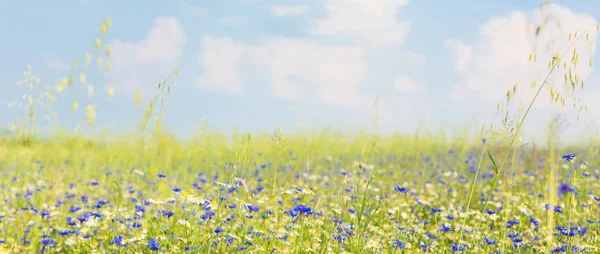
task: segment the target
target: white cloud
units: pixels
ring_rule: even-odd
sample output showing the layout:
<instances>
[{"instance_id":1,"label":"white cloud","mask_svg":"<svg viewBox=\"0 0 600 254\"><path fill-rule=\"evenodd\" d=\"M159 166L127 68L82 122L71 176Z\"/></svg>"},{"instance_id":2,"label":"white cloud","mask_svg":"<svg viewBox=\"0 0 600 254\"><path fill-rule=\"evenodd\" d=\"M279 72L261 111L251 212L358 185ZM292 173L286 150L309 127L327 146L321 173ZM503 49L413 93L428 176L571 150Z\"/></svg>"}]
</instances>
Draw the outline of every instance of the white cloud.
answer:
<instances>
[{"instance_id":1,"label":"white cloud","mask_svg":"<svg viewBox=\"0 0 600 254\"><path fill-rule=\"evenodd\" d=\"M574 12L566 8L554 4L547 6L544 10L537 9L529 16L523 12L515 11L505 16L491 18L481 27L478 42L473 45L459 44L464 52L457 55L457 69L461 69L464 76L464 85L453 87L453 98L459 102L464 98L478 98L484 102L490 102L494 104L504 99L506 95L506 91L515 85L519 85L518 99L530 100L534 91L528 86L535 80L539 85L548 73L548 64L556 53L565 51L572 42L568 41L569 33L578 31L581 38L575 44L579 57L579 63L574 71L582 79L588 78L592 71L588 64L593 54L593 48L596 44L585 41L584 29L592 28L596 21L592 16ZM564 75L569 70L561 68L555 71L550 83L555 88L562 89L564 81ZM540 30L539 37L535 36L536 26L545 20L547 14L551 14L550 22ZM548 96L542 96L537 106L544 106L549 104ZM528 57L531 52L537 52L537 63L529 62ZM595 29L591 29L589 36L590 41L596 40L597 35ZM470 65L465 59L467 54L472 54ZM471 47L475 50L471 53L463 54L469 50L464 50ZM572 51L566 57L568 63L572 55Z\"/></svg>"},{"instance_id":2,"label":"white cloud","mask_svg":"<svg viewBox=\"0 0 600 254\"><path fill-rule=\"evenodd\" d=\"M326 36L340 36L351 39L363 41L375 46L400 45L405 41L406 35L412 26L412 22L405 21L401 22L396 19L396 11L407 4L409 0L372 0L368 1L360 0L324 0L326 8L328 12L328 17L323 20L318 21L312 32L317 35Z\"/></svg>"},{"instance_id":3,"label":"white cloud","mask_svg":"<svg viewBox=\"0 0 600 254\"><path fill-rule=\"evenodd\" d=\"M461 41L455 40L445 40L445 46L450 49L453 50L456 58L455 63L455 67L457 71L462 71L466 70L471 62L473 55L472 47L466 44Z\"/></svg>"},{"instance_id":4,"label":"white cloud","mask_svg":"<svg viewBox=\"0 0 600 254\"><path fill-rule=\"evenodd\" d=\"M216 90L225 91L233 93L238 93L242 92L242 81L237 66L245 50L245 46L234 43L230 38L221 38L203 37L202 54L199 59L205 73L195 81L199 87L210 90Z\"/></svg>"},{"instance_id":5,"label":"white cloud","mask_svg":"<svg viewBox=\"0 0 600 254\"><path fill-rule=\"evenodd\" d=\"M395 88L400 91L406 92L417 93L423 92L425 91L425 87L424 85L405 75L398 77L394 82L394 88Z\"/></svg>"},{"instance_id":6,"label":"white cloud","mask_svg":"<svg viewBox=\"0 0 600 254\"><path fill-rule=\"evenodd\" d=\"M297 38L267 37L254 44L239 43L227 38L205 36L200 61L204 72L197 82L198 86L205 89L218 90L234 93L242 93L251 76L266 79L269 86L271 95L288 101L305 101L343 107L363 107L364 98L371 98L366 84L368 68L377 68L369 65L369 59L385 50L381 46L401 46L410 27L410 22L398 22L395 17L397 9L405 5L407 1L386 0L356 1L325 0L325 4L328 14L324 19L315 21L309 31L316 34L318 38ZM401 59L396 58L384 63L394 65L404 61L423 65L426 61L422 55L411 52L400 52ZM308 7L296 6L276 8L271 9L277 16L294 15L307 11ZM393 78L388 85L388 89L393 89ZM323 38L326 42L332 39L340 43L322 42Z\"/></svg>"},{"instance_id":7,"label":"white cloud","mask_svg":"<svg viewBox=\"0 0 600 254\"><path fill-rule=\"evenodd\" d=\"M240 62L246 62L258 66L262 66L263 75L267 76L273 95L279 98L295 101L306 99L310 100L314 99L324 104L343 106L352 106L358 104L360 97L360 87L366 75L366 65L363 59L365 52L359 48L354 47L334 46L321 45L312 40L305 40L278 38L271 38L257 45L249 45L237 44L227 38L221 38L205 37L201 62L204 67L205 72L196 83L202 88L239 93L242 89L242 74L248 67L240 67Z\"/></svg>"},{"instance_id":8,"label":"white cloud","mask_svg":"<svg viewBox=\"0 0 600 254\"><path fill-rule=\"evenodd\" d=\"M274 5L276 6L272 6L271 10L274 15L279 17L290 16L296 16L301 15L307 12L310 8L308 5L291 5L287 6L281 5Z\"/></svg>"},{"instance_id":9,"label":"white cloud","mask_svg":"<svg viewBox=\"0 0 600 254\"><path fill-rule=\"evenodd\" d=\"M154 25L143 40L136 42L126 42L117 40L112 43L112 52L113 68L109 73L109 83L119 89L130 91L141 87L148 88L163 80L174 71L178 63L184 47L187 41L186 35L182 25L179 20L173 17L157 17L154 21Z\"/></svg>"}]
</instances>

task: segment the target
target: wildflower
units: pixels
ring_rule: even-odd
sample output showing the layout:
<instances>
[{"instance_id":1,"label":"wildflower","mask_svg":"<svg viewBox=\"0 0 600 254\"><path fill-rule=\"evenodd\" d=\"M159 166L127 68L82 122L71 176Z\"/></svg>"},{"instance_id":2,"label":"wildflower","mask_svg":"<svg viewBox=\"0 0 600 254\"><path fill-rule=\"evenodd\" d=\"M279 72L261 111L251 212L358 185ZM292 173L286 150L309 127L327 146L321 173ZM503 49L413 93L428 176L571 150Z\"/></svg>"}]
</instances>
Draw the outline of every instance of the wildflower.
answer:
<instances>
[{"instance_id":1,"label":"wildflower","mask_svg":"<svg viewBox=\"0 0 600 254\"><path fill-rule=\"evenodd\" d=\"M312 208L301 204L299 205L294 206L293 210L305 215L309 215L312 214Z\"/></svg>"},{"instance_id":2,"label":"wildflower","mask_svg":"<svg viewBox=\"0 0 600 254\"><path fill-rule=\"evenodd\" d=\"M379 248L381 247L381 243L377 241L373 240L369 240L366 246L364 247L370 250L380 249Z\"/></svg>"},{"instance_id":3,"label":"wildflower","mask_svg":"<svg viewBox=\"0 0 600 254\"><path fill-rule=\"evenodd\" d=\"M396 191L404 193L407 193L408 189L408 188L405 187L395 186L394 189Z\"/></svg>"},{"instance_id":4,"label":"wildflower","mask_svg":"<svg viewBox=\"0 0 600 254\"><path fill-rule=\"evenodd\" d=\"M174 212L172 211L164 211L164 210L160 213L162 213L162 216L169 218L173 216L174 214Z\"/></svg>"},{"instance_id":5,"label":"wildflower","mask_svg":"<svg viewBox=\"0 0 600 254\"><path fill-rule=\"evenodd\" d=\"M497 241L491 240L493 239L485 238L484 237L484 242L489 245L497 245Z\"/></svg>"},{"instance_id":6,"label":"wildflower","mask_svg":"<svg viewBox=\"0 0 600 254\"><path fill-rule=\"evenodd\" d=\"M454 251L462 251L466 250L467 246L463 244L459 245L453 244L451 246L451 250Z\"/></svg>"},{"instance_id":7,"label":"wildflower","mask_svg":"<svg viewBox=\"0 0 600 254\"><path fill-rule=\"evenodd\" d=\"M160 174L157 174L157 177L161 178L165 178L166 176L166 175L162 173L158 173Z\"/></svg>"},{"instance_id":8,"label":"wildflower","mask_svg":"<svg viewBox=\"0 0 600 254\"><path fill-rule=\"evenodd\" d=\"M440 227L439 231L442 232L447 232L452 231L454 230L450 227L444 224L443 223Z\"/></svg>"},{"instance_id":9,"label":"wildflower","mask_svg":"<svg viewBox=\"0 0 600 254\"><path fill-rule=\"evenodd\" d=\"M281 193L287 195L296 193L306 195L312 195L315 193L309 189L304 188L300 188L294 187L290 189L283 192Z\"/></svg>"},{"instance_id":10,"label":"wildflower","mask_svg":"<svg viewBox=\"0 0 600 254\"><path fill-rule=\"evenodd\" d=\"M145 212L145 208L144 207L139 205L135 205L134 208L135 208L135 212L138 213L143 213Z\"/></svg>"},{"instance_id":11,"label":"wildflower","mask_svg":"<svg viewBox=\"0 0 600 254\"><path fill-rule=\"evenodd\" d=\"M405 244L404 242L397 239L392 242L392 246L395 250L396 248L400 249L404 249L405 248Z\"/></svg>"},{"instance_id":12,"label":"wildflower","mask_svg":"<svg viewBox=\"0 0 600 254\"><path fill-rule=\"evenodd\" d=\"M562 208L561 206L555 206L553 210L554 210L555 213L559 213L561 214L563 213Z\"/></svg>"},{"instance_id":13,"label":"wildflower","mask_svg":"<svg viewBox=\"0 0 600 254\"><path fill-rule=\"evenodd\" d=\"M50 216L50 212L46 210L42 210L40 213L40 214L42 217L43 218Z\"/></svg>"},{"instance_id":14,"label":"wildflower","mask_svg":"<svg viewBox=\"0 0 600 254\"><path fill-rule=\"evenodd\" d=\"M562 196L566 193L571 193L575 192L575 189L569 185L564 183L560 185L558 189L558 194L562 199Z\"/></svg>"},{"instance_id":15,"label":"wildflower","mask_svg":"<svg viewBox=\"0 0 600 254\"><path fill-rule=\"evenodd\" d=\"M157 238L152 238L148 240L148 245L147 245L149 249L153 251L157 251L161 249L160 248L159 242Z\"/></svg>"},{"instance_id":16,"label":"wildflower","mask_svg":"<svg viewBox=\"0 0 600 254\"><path fill-rule=\"evenodd\" d=\"M45 245L52 245L54 244L54 240L49 238L44 239L40 240L40 244Z\"/></svg>"},{"instance_id":17,"label":"wildflower","mask_svg":"<svg viewBox=\"0 0 600 254\"><path fill-rule=\"evenodd\" d=\"M511 228L515 225L517 225L521 223L518 221L513 220L509 220L508 222L507 220L507 228Z\"/></svg>"},{"instance_id":18,"label":"wildflower","mask_svg":"<svg viewBox=\"0 0 600 254\"><path fill-rule=\"evenodd\" d=\"M123 236L115 236L117 237L113 237L113 239L110 243L110 244L121 245L125 245L126 243Z\"/></svg>"},{"instance_id":19,"label":"wildflower","mask_svg":"<svg viewBox=\"0 0 600 254\"><path fill-rule=\"evenodd\" d=\"M528 219L530 220L529 221L536 226L539 226L540 224L540 222L532 217Z\"/></svg>"},{"instance_id":20,"label":"wildflower","mask_svg":"<svg viewBox=\"0 0 600 254\"><path fill-rule=\"evenodd\" d=\"M430 212L433 214L435 214L444 211L440 208L430 208Z\"/></svg>"},{"instance_id":21,"label":"wildflower","mask_svg":"<svg viewBox=\"0 0 600 254\"><path fill-rule=\"evenodd\" d=\"M562 158L564 160L569 161L567 162L571 162L575 159L576 155L574 154L565 154L567 155L563 155Z\"/></svg>"},{"instance_id":22,"label":"wildflower","mask_svg":"<svg viewBox=\"0 0 600 254\"><path fill-rule=\"evenodd\" d=\"M551 251L551 253L553 253L566 252L567 250L567 249L566 245L562 245L564 246L553 248Z\"/></svg>"}]
</instances>

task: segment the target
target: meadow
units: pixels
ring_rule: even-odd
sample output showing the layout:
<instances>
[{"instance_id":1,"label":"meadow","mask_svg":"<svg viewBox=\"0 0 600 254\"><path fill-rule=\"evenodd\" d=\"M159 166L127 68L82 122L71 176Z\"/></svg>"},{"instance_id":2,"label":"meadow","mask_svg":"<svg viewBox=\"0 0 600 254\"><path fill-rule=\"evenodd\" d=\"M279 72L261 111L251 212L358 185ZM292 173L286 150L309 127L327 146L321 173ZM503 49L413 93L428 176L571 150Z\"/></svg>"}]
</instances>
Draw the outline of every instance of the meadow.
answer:
<instances>
[{"instance_id":1,"label":"meadow","mask_svg":"<svg viewBox=\"0 0 600 254\"><path fill-rule=\"evenodd\" d=\"M70 132L57 133L49 138L35 136L35 112L44 105L31 95L24 101L25 121L0 141L0 165L3 202L0 206L0 249L2 253L237 253L521 253L600 252L600 175L597 137L575 145L566 145L558 140L560 126L555 122L548 123L546 142L525 144L521 139L521 127L541 91L548 90L554 102L564 105L565 98L545 80L533 87L537 94L518 109L516 117L507 115L500 129L481 131L466 130L450 137L441 132L383 136L365 132L351 134L333 130L311 131L287 135L279 129L270 134L224 133L206 129L195 137L181 141L161 127L160 118L177 75L177 70L172 77L156 85L156 93L148 104L137 133L109 138L99 135L82 135ZM56 94L66 89L91 89L75 83L86 83L85 71L77 70L102 56L109 60L111 48L99 39L95 40L93 53L86 54L83 63L75 62L72 76L59 79L54 88L41 92L39 98L45 102L56 100ZM577 54L570 48L550 61L549 74L557 67L577 64ZM96 115L93 106L87 106L83 124L93 125ZM583 82L574 74L567 77L569 89L583 88ZM110 28L112 22L108 18L100 27L101 36ZM29 76L22 84L36 83L36 78ZM507 91L508 102L518 90ZM106 60L99 65L110 69L110 62ZM575 34L569 40L585 37Z\"/></svg>"}]
</instances>

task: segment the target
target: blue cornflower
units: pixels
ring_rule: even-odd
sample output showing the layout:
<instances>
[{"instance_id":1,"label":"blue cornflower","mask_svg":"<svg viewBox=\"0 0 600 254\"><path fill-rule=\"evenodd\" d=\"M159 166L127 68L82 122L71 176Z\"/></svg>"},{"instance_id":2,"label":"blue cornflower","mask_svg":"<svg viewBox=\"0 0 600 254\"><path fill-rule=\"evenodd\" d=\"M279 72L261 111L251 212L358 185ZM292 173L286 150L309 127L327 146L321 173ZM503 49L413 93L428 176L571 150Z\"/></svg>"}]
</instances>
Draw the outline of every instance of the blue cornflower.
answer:
<instances>
[{"instance_id":1,"label":"blue cornflower","mask_svg":"<svg viewBox=\"0 0 600 254\"><path fill-rule=\"evenodd\" d=\"M210 219L214 217L215 213L210 211L208 211L206 212L200 216L201 219L206 220Z\"/></svg>"},{"instance_id":2,"label":"blue cornflower","mask_svg":"<svg viewBox=\"0 0 600 254\"><path fill-rule=\"evenodd\" d=\"M137 222L135 222L130 225L134 228L138 228L142 227L142 224Z\"/></svg>"},{"instance_id":3,"label":"blue cornflower","mask_svg":"<svg viewBox=\"0 0 600 254\"><path fill-rule=\"evenodd\" d=\"M509 220L508 222L507 220L507 228L511 228L515 225L517 225L521 223L518 221L513 220Z\"/></svg>"},{"instance_id":4,"label":"blue cornflower","mask_svg":"<svg viewBox=\"0 0 600 254\"><path fill-rule=\"evenodd\" d=\"M334 235L333 238L335 240L339 242L339 243L343 243L345 241L346 237L345 235Z\"/></svg>"},{"instance_id":5,"label":"blue cornflower","mask_svg":"<svg viewBox=\"0 0 600 254\"><path fill-rule=\"evenodd\" d=\"M451 249L453 251L462 251L466 250L466 245L463 244L461 245L452 244Z\"/></svg>"},{"instance_id":6,"label":"blue cornflower","mask_svg":"<svg viewBox=\"0 0 600 254\"><path fill-rule=\"evenodd\" d=\"M103 200L98 200L97 204L93 206L94 208L99 209L103 207L103 206L107 204L107 202Z\"/></svg>"},{"instance_id":7,"label":"blue cornflower","mask_svg":"<svg viewBox=\"0 0 600 254\"><path fill-rule=\"evenodd\" d=\"M298 216L298 211L291 209L293 210L285 211L284 210L284 214L287 214L291 216L291 217L295 217Z\"/></svg>"},{"instance_id":8,"label":"blue cornflower","mask_svg":"<svg viewBox=\"0 0 600 254\"><path fill-rule=\"evenodd\" d=\"M551 250L551 253L553 253L566 252L567 250L567 249L566 245L561 246L563 247L557 247Z\"/></svg>"},{"instance_id":9,"label":"blue cornflower","mask_svg":"<svg viewBox=\"0 0 600 254\"><path fill-rule=\"evenodd\" d=\"M219 233L223 232L224 230L221 228L217 228L213 231L218 234Z\"/></svg>"},{"instance_id":10,"label":"blue cornflower","mask_svg":"<svg viewBox=\"0 0 600 254\"><path fill-rule=\"evenodd\" d=\"M162 214L162 216L169 218L173 216L174 214L174 212L172 211L164 211L163 209Z\"/></svg>"},{"instance_id":11,"label":"blue cornflower","mask_svg":"<svg viewBox=\"0 0 600 254\"><path fill-rule=\"evenodd\" d=\"M299 204L294 206L293 210L305 215L309 215L312 214L312 208L305 205Z\"/></svg>"},{"instance_id":12,"label":"blue cornflower","mask_svg":"<svg viewBox=\"0 0 600 254\"><path fill-rule=\"evenodd\" d=\"M570 162L575 159L576 155L574 154L567 154L565 155L564 156L563 154L562 159L567 161Z\"/></svg>"},{"instance_id":13,"label":"blue cornflower","mask_svg":"<svg viewBox=\"0 0 600 254\"><path fill-rule=\"evenodd\" d=\"M183 189L179 188L176 187L171 189L175 192L179 192Z\"/></svg>"},{"instance_id":14,"label":"blue cornflower","mask_svg":"<svg viewBox=\"0 0 600 254\"><path fill-rule=\"evenodd\" d=\"M393 241L392 245L394 249L399 248L399 249L403 249L405 248L405 244L404 242L397 239L398 240Z\"/></svg>"},{"instance_id":15,"label":"blue cornflower","mask_svg":"<svg viewBox=\"0 0 600 254\"><path fill-rule=\"evenodd\" d=\"M539 226L540 222L532 217L528 219L530 220L529 221L536 226Z\"/></svg>"},{"instance_id":16,"label":"blue cornflower","mask_svg":"<svg viewBox=\"0 0 600 254\"><path fill-rule=\"evenodd\" d=\"M450 227L444 224L442 224L439 229L440 232L447 232L452 231L454 230Z\"/></svg>"},{"instance_id":17,"label":"blue cornflower","mask_svg":"<svg viewBox=\"0 0 600 254\"><path fill-rule=\"evenodd\" d=\"M20 239L23 244L23 245L27 245L31 244L31 241L26 239L25 236L21 237Z\"/></svg>"},{"instance_id":18,"label":"blue cornflower","mask_svg":"<svg viewBox=\"0 0 600 254\"><path fill-rule=\"evenodd\" d=\"M146 211L144 207L139 205L135 205L134 208L135 208L135 212L138 213L144 213Z\"/></svg>"},{"instance_id":19,"label":"blue cornflower","mask_svg":"<svg viewBox=\"0 0 600 254\"><path fill-rule=\"evenodd\" d=\"M560 185L558 189L558 194L562 199L562 196L566 193L571 193L575 192L575 189L569 185L564 183Z\"/></svg>"},{"instance_id":20,"label":"blue cornflower","mask_svg":"<svg viewBox=\"0 0 600 254\"><path fill-rule=\"evenodd\" d=\"M70 230L67 230L63 231L58 231L58 234L62 236L67 236L74 233L75 231Z\"/></svg>"},{"instance_id":21,"label":"blue cornflower","mask_svg":"<svg viewBox=\"0 0 600 254\"><path fill-rule=\"evenodd\" d=\"M407 193L408 189L408 188L401 186L403 187L399 186L395 186L394 189L396 191L404 193Z\"/></svg>"},{"instance_id":22,"label":"blue cornflower","mask_svg":"<svg viewBox=\"0 0 600 254\"><path fill-rule=\"evenodd\" d=\"M553 210L554 210L555 213L561 213L562 215L563 212L561 207L559 206L555 206Z\"/></svg>"},{"instance_id":23,"label":"blue cornflower","mask_svg":"<svg viewBox=\"0 0 600 254\"><path fill-rule=\"evenodd\" d=\"M46 210L42 210L40 213L40 214L42 217L43 218L50 216L50 212Z\"/></svg>"},{"instance_id":24,"label":"blue cornflower","mask_svg":"<svg viewBox=\"0 0 600 254\"><path fill-rule=\"evenodd\" d=\"M52 245L54 244L54 240L52 239L47 238L45 239L40 240L40 244L45 245Z\"/></svg>"},{"instance_id":25,"label":"blue cornflower","mask_svg":"<svg viewBox=\"0 0 600 254\"><path fill-rule=\"evenodd\" d=\"M125 245L124 238L123 236L115 236L117 237L113 237L113 240L109 243L112 244L121 245Z\"/></svg>"},{"instance_id":26,"label":"blue cornflower","mask_svg":"<svg viewBox=\"0 0 600 254\"><path fill-rule=\"evenodd\" d=\"M440 208L430 208L430 212L433 214L438 213L444 211Z\"/></svg>"},{"instance_id":27,"label":"blue cornflower","mask_svg":"<svg viewBox=\"0 0 600 254\"><path fill-rule=\"evenodd\" d=\"M147 245L149 249L153 251L157 251L161 249L160 248L159 242L157 238L152 238L148 240L148 245Z\"/></svg>"},{"instance_id":28,"label":"blue cornflower","mask_svg":"<svg viewBox=\"0 0 600 254\"><path fill-rule=\"evenodd\" d=\"M70 226L74 226L76 225L76 221L74 219L73 221L71 217L67 217L66 220L68 225Z\"/></svg>"},{"instance_id":29,"label":"blue cornflower","mask_svg":"<svg viewBox=\"0 0 600 254\"><path fill-rule=\"evenodd\" d=\"M164 178L167 176L165 174L161 173L160 173L156 175L160 178Z\"/></svg>"},{"instance_id":30,"label":"blue cornflower","mask_svg":"<svg viewBox=\"0 0 600 254\"><path fill-rule=\"evenodd\" d=\"M497 241L487 238L484 238L484 242L488 244L489 245L497 245Z\"/></svg>"}]
</instances>

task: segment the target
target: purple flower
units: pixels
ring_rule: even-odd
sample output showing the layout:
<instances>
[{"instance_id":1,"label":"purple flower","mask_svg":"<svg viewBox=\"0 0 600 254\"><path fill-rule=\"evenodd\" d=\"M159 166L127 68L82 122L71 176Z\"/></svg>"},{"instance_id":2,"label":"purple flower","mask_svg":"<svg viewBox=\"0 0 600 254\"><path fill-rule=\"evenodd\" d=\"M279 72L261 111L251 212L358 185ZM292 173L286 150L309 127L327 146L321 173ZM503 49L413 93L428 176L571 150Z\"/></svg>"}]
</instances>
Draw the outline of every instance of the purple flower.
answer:
<instances>
[{"instance_id":1,"label":"purple flower","mask_svg":"<svg viewBox=\"0 0 600 254\"><path fill-rule=\"evenodd\" d=\"M570 162L575 159L576 155L574 154L565 154L567 155L563 155L562 158L563 159L569 162Z\"/></svg>"},{"instance_id":2,"label":"purple flower","mask_svg":"<svg viewBox=\"0 0 600 254\"><path fill-rule=\"evenodd\" d=\"M157 238L152 238L148 240L148 245L147 245L149 249L153 251L157 251L161 249L160 248L159 242Z\"/></svg>"}]
</instances>

